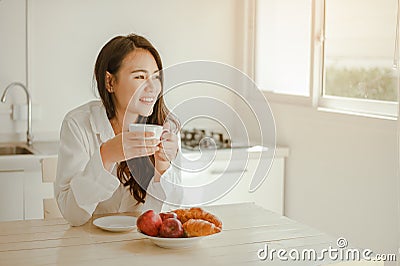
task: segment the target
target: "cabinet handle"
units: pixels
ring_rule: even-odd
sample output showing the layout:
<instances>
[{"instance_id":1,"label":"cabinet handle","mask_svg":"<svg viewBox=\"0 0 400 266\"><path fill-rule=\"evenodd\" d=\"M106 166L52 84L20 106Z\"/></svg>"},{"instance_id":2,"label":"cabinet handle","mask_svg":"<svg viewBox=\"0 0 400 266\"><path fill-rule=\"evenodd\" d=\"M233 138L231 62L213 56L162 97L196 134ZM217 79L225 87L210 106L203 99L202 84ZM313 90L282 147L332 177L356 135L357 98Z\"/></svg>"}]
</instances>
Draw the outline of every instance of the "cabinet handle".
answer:
<instances>
[{"instance_id":1,"label":"cabinet handle","mask_svg":"<svg viewBox=\"0 0 400 266\"><path fill-rule=\"evenodd\" d=\"M24 172L24 169L0 169L0 173L4 173L19 172Z\"/></svg>"},{"instance_id":2,"label":"cabinet handle","mask_svg":"<svg viewBox=\"0 0 400 266\"><path fill-rule=\"evenodd\" d=\"M231 173L238 173L247 172L247 169L241 170L235 169L237 170L213 170L209 172L212 174L216 174Z\"/></svg>"}]
</instances>

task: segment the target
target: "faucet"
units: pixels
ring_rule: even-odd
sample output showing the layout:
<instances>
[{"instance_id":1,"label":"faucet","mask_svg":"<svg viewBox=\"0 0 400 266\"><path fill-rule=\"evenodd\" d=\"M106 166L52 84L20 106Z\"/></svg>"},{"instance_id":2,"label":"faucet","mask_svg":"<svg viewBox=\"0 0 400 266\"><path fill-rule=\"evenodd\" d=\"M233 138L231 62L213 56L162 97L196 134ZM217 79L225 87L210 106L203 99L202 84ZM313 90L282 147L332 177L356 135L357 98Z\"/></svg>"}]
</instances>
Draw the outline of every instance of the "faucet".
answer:
<instances>
[{"instance_id":1,"label":"faucet","mask_svg":"<svg viewBox=\"0 0 400 266\"><path fill-rule=\"evenodd\" d=\"M14 83L9 84L4 91L4 92L1 98L1 102L5 103L6 101L6 96L8 92L8 90L12 88L18 86L25 90L26 95L28 108L27 111L27 145L30 146L32 145L33 138L32 131L32 106L31 97L29 92L25 86L21 83L17 82L12 82Z\"/></svg>"}]
</instances>

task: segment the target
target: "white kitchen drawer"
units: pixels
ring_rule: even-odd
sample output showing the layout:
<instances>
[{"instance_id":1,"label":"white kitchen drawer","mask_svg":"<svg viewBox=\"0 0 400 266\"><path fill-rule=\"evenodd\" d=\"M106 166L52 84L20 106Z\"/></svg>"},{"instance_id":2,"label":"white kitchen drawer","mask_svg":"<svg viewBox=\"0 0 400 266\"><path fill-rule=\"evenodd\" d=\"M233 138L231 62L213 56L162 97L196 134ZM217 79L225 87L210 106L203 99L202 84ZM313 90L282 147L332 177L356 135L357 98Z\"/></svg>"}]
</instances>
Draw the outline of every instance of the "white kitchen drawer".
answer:
<instances>
[{"instance_id":1,"label":"white kitchen drawer","mask_svg":"<svg viewBox=\"0 0 400 266\"><path fill-rule=\"evenodd\" d=\"M258 189L252 193L249 192L250 183L258 164L257 156L252 155L248 160L246 166L246 161L230 160L224 156L216 156L215 160L205 170L195 173L182 171L182 182L184 186L184 196L183 205L187 206L209 204L223 204L243 202L254 202L259 205L280 214L284 214L284 156L275 158L268 175L266 179ZM223 172L227 182L221 182L217 185L211 186L210 182L218 182ZM227 188L232 186L225 186L228 184L235 186L231 190L221 189L221 187ZM236 185L231 180L238 181ZM215 200L209 203L210 198ZM191 189L187 187L198 187Z\"/></svg>"},{"instance_id":2,"label":"white kitchen drawer","mask_svg":"<svg viewBox=\"0 0 400 266\"><path fill-rule=\"evenodd\" d=\"M243 202L253 202L265 208L280 214L284 215L284 158L278 158L274 160L268 175L260 187L255 191L251 193L249 190L250 183L257 165L257 160L249 160L247 169L240 181L233 189L220 199L211 204L223 204Z\"/></svg>"}]
</instances>

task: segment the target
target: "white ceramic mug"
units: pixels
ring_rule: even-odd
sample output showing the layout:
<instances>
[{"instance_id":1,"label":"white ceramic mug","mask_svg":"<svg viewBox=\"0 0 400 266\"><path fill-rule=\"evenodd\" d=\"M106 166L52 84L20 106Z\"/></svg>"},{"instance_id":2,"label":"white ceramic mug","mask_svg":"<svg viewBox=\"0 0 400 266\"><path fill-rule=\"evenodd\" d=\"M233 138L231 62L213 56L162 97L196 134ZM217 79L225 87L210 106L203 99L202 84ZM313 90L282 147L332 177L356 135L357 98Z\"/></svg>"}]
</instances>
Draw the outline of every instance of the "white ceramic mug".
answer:
<instances>
[{"instance_id":1,"label":"white ceramic mug","mask_svg":"<svg viewBox=\"0 0 400 266\"><path fill-rule=\"evenodd\" d=\"M159 125L149 124L129 124L129 131L132 132L153 132L155 136L144 138L147 139L153 138L160 139L163 131L163 127Z\"/></svg>"}]
</instances>

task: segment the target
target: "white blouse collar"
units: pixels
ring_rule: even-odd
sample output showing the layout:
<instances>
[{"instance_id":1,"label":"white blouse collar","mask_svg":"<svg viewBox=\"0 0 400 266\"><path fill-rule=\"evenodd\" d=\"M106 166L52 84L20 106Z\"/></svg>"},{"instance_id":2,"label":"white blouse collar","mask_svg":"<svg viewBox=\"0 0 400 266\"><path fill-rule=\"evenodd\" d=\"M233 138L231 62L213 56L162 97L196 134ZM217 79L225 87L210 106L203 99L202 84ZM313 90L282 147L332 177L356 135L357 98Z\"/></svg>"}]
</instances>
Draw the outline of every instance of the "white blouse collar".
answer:
<instances>
[{"instance_id":1,"label":"white blouse collar","mask_svg":"<svg viewBox=\"0 0 400 266\"><path fill-rule=\"evenodd\" d=\"M101 101L98 101L98 104L95 104L90 107L90 121L93 131L97 136L98 134L99 142L100 140L102 144L115 136L113 129L109 120L108 119L105 108Z\"/></svg>"}]
</instances>

